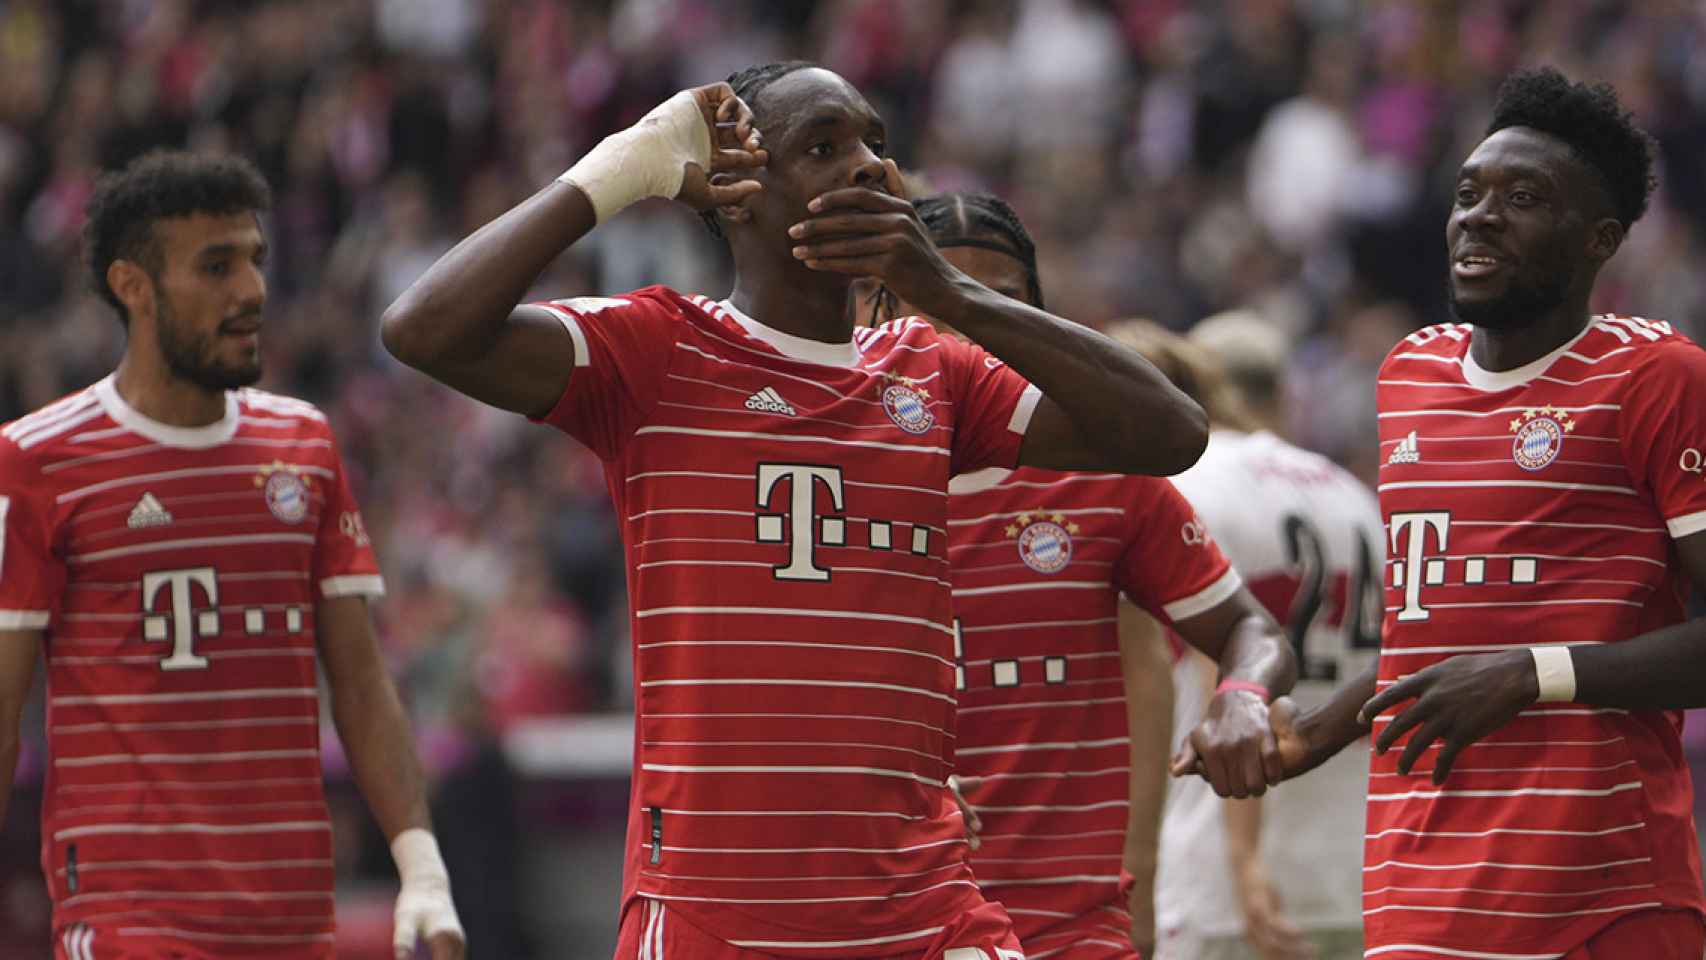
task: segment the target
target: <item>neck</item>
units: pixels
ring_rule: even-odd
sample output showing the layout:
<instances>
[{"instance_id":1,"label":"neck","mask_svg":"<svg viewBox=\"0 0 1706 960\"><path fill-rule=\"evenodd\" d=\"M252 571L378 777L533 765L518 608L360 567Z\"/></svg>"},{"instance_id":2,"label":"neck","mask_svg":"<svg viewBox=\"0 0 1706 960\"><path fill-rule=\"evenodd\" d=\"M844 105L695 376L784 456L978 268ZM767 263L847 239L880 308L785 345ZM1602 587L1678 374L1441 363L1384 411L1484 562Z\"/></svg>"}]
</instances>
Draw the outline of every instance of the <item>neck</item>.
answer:
<instances>
[{"instance_id":1,"label":"neck","mask_svg":"<svg viewBox=\"0 0 1706 960\"><path fill-rule=\"evenodd\" d=\"M144 360L128 349L115 372L114 385L120 397L133 409L152 420L176 427L199 427L218 422L227 413L224 391L210 390L176 377L158 360Z\"/></svg>"},{"instance_id":2,"label":"neck","mask_svg":"<svg viewBox=\"0 0 1706 960\"><path fill-rule=\"evenodd\" d=\"M730 302L746 315L771 328L797 337L829 343L846 343L852 338L853 314L849 293L851 279L843 275L810 270L803 265L790 261L787 269L738 267Z\"/></svg>"},{"instance_id":3,"label":"neck","mask_svg":"<svg viewBox=\"0 0 1706 960\"><path fill-rule=\"evenodd\" d=\"M1471 346L1473 357L1482 369L1495 372L1515 369L1542 357L1571 340L1585 329L1591 319L1585 294L1579 298L1572 297L1567 305L1547 312L1532 323L1519 327L1503 329L1475 326Z\"/></svg>"}]
</instances>

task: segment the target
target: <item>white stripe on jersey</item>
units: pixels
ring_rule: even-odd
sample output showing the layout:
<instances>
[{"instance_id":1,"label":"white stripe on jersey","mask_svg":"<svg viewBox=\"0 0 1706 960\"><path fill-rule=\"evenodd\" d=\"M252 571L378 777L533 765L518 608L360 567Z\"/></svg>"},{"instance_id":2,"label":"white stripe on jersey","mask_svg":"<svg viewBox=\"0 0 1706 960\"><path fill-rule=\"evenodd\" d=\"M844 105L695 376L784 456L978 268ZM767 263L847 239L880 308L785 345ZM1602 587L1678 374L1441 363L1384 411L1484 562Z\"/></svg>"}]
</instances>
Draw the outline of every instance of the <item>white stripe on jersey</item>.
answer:
<instances>
[{"instance_id":1,"label":"white stripe on jersey","mask_svg":"<svg viewBox=\"0 0 1706 960\"><path fill-rule=\"evenodd\" d=\"M1540 481L1409 481L1379 484L1377 488L1378 492L1401 489L1480 488L1531 488L1594 491L1636 495L1636 491L1629 487L1607 485Z\"/></svg>"},{"instance_id":2,"label":"white stripe on jersey","mask_svg":"<svg viewBox=\"0 0 1706 960\"><path fill-rule=\"evenodd\" d=\"M124 556L180 549L181 548L231 546L270 543L294 543L312 545L317 538L312 534L281 534L256 534L191 538L146 543L66 556L66 563L87 563Z\"/></svg>"},{"instance_id":3,"label":"white stripe on jersey","mask_svg":"<svg viewBox=\"0 0 1706 960\"><path fill-rule=\"evenodd\" d=\"M1365 840L1374 840L1390 835L1404 835L1422 837L1440 837L1466 839L1487 837L1500 834L1546 836L1598 837L1645 828L1647 824L1643 821L1635 823L1593 831L1549 830L1514 828L1493 828L1485 831L1465 832L1439 831L1417 831L1404 828L1390 828L1374 834L1365 834Z\"/></svg>"},{"instance_id":4,"label":"white stripe on jersey","mask_svg":"<svg viewBox=\"0 0 1706 960\"><path fill-rule=\"evenodd\" d=\"M807 898L734 898L683 896L651 893L646 896L669 901L733 904L788 904L878 901L918 896L940 889L955 886L977 887L977 881L954 879L931 884L918 889L899 892L887 892L875 895Z\"/></svg>"},{"instance_id":5,"label":"white stripe on jersey","mask_svg":"<svg viewBox=\"0 0 1706 960\"><path fill-rule=\"evenodd\" d=\"M1535 892L1511 889L1507 890L1471 887L1456 887L1446 888L1430 887L1388 886L1366 891L1365 896L1371 896L1391 892L1414 893L1477 893L1500 896L1544 898L1573 898L1636 890L1653 889L1651 883L1613 886L1588 890L1557 892Z\"/></svg>"},{"instance_id":6,"label":"white stripe on jersey","mask_svg":"<svg viewBox=\"0 0 1706 960\"><path fill-rule=\"evenodd\" d=\"M1557 796L1593 798L1604 798L1618 793L1641 789L1642 784L1637 781L1624 783L1602 790L1559 788L1521 788L1506 790L1442 790L1434 791L1420 790L1395 793L1368 793L1368 802L1389 802L1410 799L1435 799L1443 797L1478 797ZM1569 742L1549 741L1545 745L1564 745ZM1517 744L1506 742L1503 746L1514 746ZM1476 746L1492 746L1498 744L1481 744Z\"/></svg>"},{"instance_id":7,"label":"white stripe on jersey","mask_svg":"<svg viewBox=\"0 0 1706 960\"><path fill-rule=\"evenodd\" d=\"M1651 862L1651 857L1639 857L1594 864L1579 864L1561 865L1482 861L1448 864L1423 864L1391 860L1362 868L1365 874L1390 867L1434 871L1486 868L1551 872L1582 872Z\"/></svg>"},{"instance_id":8,"label":"white stripe on jersey","mask_svg":"<svg viewBox=\"0 0 1706 960\"><path fill-rule=\"evenodd\" d=\"M1065 750L1090 749L1129 744L1129 736L1120 736L1096 740L1049 742L1030 742L971 748L961 748L956 751L956 756L968 756L1040 750Z\"/></svg>"},{"instance_id":9,"label":"white stripe on jersey","mask_svg":"<svg viewBox=\"0 0 1706 960\"><path fill-rule=\"evenodd\" d=\"M636 611L635 617L641 619L653 616L709 614L728 615L750 615L810 617L829 619L850 619L900 623L928 627L952 636L954 632L952 628L928 619L895 614L888 614L857 611L821 610L808 608L788 608L733 606L672 606L648 608Z\"/></svg>"},{"instance_id":10,"label":"white stripe on jersey","mask_svg":"<svg viewBox=\"0 0 1706 960\"><path fill-rule=\"evenodd\" d=\"M641 768L646 771L713 775L751 773L780 774L837 774L866 775L911 780L931 786L945 786L945 781L908 771L862 766L717 765L689 765L644 763Z\"/></svg>"},{"instance_id":11,"label":"white stripe on jersey","mask_svg":"<svg viewBox=\"0 0 1706 960\"><path fill-rule=\"evenodd\" d=\"M956 597L966 597L1054 589L1098 589L1105 590L1110 588L1110 584L1103 581L1043 581L1043 582L960 589L953 590L952 595Z\"/></svg>"},{"instance_id":12,"label":"white stripe on jersey","mask_svg":"<svg viewBox=\"0 0 1706 960\"><path fill-rule=\"evenodd\" d=\"M145 664L161 661L166 654L158 652L149 654L113 656L62 656L53 658L49 666L55 668L79 665L120 664ZM309 647L295 648L273 648L249 650L211 651L199 655L210 660L227 659L274 658L310 658L316 656L316 651ZM294 635L275 630L274 635Z\"/></svg>"},{"instance_id":13,"label":"white stripe on jersey","mask_svg":"<svg viewBox=\"0 0 1706 960\"><path fill-rule=\"evenodd\" d=\"M1581 598L1577 599L1560 599L1539 601L1472 602L1444 603L1430 602L1427 609L1474 608L1495 608L1537 606L1580 605L1625 605L1635 607L1643 607L1644 603L1612 598ZM1385 612L1395 612L1404 608L1401 606L1384 607Z\"/></svg>"},{"instance_id":14,"label":"white stripe on jersey","mask_svg":"<svg viewBox=\"0 0 1706 960\"><path fill-rule=\"evenodd\" d=\"M915 815L891 811L807 810L726 810L702 811L674 808L660 808L664 814L679 816L753 816L757 817L774 816L796 817L833 816L892 818L910 821L930 819L924 815ZM848 877L826 879L883 879L893 875L886 874L861 878ZM959 864L946 864L932 869L938 870ZM775 878L791 880L802 879L796 876ZM709 878L689 878L694 879L713 879Z\"/></svg>"},{"instance_id":15,"label":"white stripe on jersey","mask_svg":"<svg viewBox=\"0 0 1706 960\"><path fill-rule=\"evenodd\" d=\"M766 941L762 940L728 941L734 946L758 949L771 948L798 948L802 949L852 947L895 943L932 936L943 930L944 926L936 926L906 933L882 937L853 940L831 941Z\"/></svg>"},{"instance_id":16,"label":"white stripe on jersey","mask_svg":"<svg viewBox=\"0 0 1706 960\"><path fill-rule=\"evenodd\" d=\"M1517 406L1515 407L1503 407L1483 412L1453 409L1388 411L1377 414L1379 419L1429 416L1456 416L1468 418L1480 418L1495 417L1513 413L1523 413L1529 408ZM1594 411L1620 411L1620 404L1588 404L1579 406L1555 406L1556 409L1570 413L1578 413Z\"/></svg>"},{"instance_id":17,"label":"white stripe on jersey","mask_svg":"<svg viewBox=\"0 0 1706 960\"><path fill-rule=\"evenodd\" d=\"M973 627L963 627L961 633L998 632L1010 630L1103 624L1116 622L1116 618L1095 618L1097 619L1076 620L1029 621Z\"/></svg>"},{"instance_id":18,"label":"white stripe on jersey","mask_svg":"<svg viewBox=\"0 0 1706 960\"><path fill-rule=\"evenodd\" d=\"M285 832L310 832L331 831L329 821L294 821L256 824L224 825L189 822L166 824L120 823L74 827L57 831L52 835L56 842L85 836L123 834L157 835L187 833L203 833L221 835L262 833L274 831Z\"/></svg>"},{"instance_id":19,"label":"white stripe on jersey","mask_svg":"<svg viewBox=\"0 0 1706 960\"><path fill-rule=\"evenodd\" d=\"M71 416L84 409L97 400L92 388L84 389L55 401L37 410L27 414L0 429L0 435L8 439L15 439L18 435L36 430L60 418Z\"/></svg>"},{"instance_id":20,"label":"white stripe on jersey","mask_svg":"<svg viewBox=\"0 0 1706 960\"><path fill-rule=\"evenodd\" d=\"M1130 766L1121 766L1095 770L1083 771L1012 773L994 774L981 776L960 774L957 780L962 783L1034 779L1055 779L1092 778L1117 774L1125 774L1130 772Z\"/></svg>"},{"instance_id":21,"label":"white stripe on jersey","mask_svg":"<svg viewBox=\"0 0 1706 960\"><path fill-rule=\"evenodd\" d=\"M963 865L957 862L950 862L921 871L893 872L871 875L756 876L736 875L709 876L703 875L688 875L649 870L642 871L644 876L671 880L753 883L776 882L824 881L887 881L896 879L920 877L950 869L955 870L963 869Z\"/></svg>"},{"instance_id":22,"label":"white stripe on jersey","mask_svg":"<svg viewBox=\"0 0 1706 960\"><path fill-rule=\"evenodd\" d=\"M1079 883L1116 884L1123 882L1121 877L1118 873L1111 875L1100 875L1084 874L1042 878L987 878L978 880L981 886L1050 885Z\"/></svg>"},{"instance_id":23,"label":"white stripe on jersey","mask_svg":"<svg viewBox=\"0 0 1706 960\"><path fill-rule=\"evenodd\" d=\"M769 741L735 740L646 740L641 741L645 747L762 747L801 748L810 747L851 748L905 753L933 760L940 760L940 752L927 752L904 747L857 741L807 741L775 740Z\"/></svg>"},{"instance_id":24,"label":"white stripe on jersey","mask_svg":"<svg viewBox=\"0 0 1706 960\"><path fill-rule=\"evenodd\" d=\"M1129 800L1111 800L1082 805L1034 805L996 806L974 805L974 809L979 812L1005 813L1010 812L1084 812L1102 809L1129 807Z\"/></svg>"},{"instance_id":25,"label":"white stripe on jersey","mask_svg":"<svg viewBox=\"0 0 1706 960\"><path fill-rule=\"evenodd\" d=\"M1127 512L1121 508L1074 508L1070 509L1013 511L994 513L972 518L953 519L949 521L949 527L970 525L1003 518L1015 518L1022 515L1055 516L1107 515L1122 516Z\"/></svg>"},{"instance_id":26,"label":"white stripe on jersey","mask_svg":"<svg viewBox=\"0 0 1706 960\"><path fill-rule=\"evenodd\" d=\"M299 715L286 717L274 717L197 721L174 721L151 723L118 723L104 722L70 725L57 725L50 728L53 733L59 735L114 731L131 732L174 729L183 730L218 729L240 727L319 724L318 718L310 715Z\"/></svg>"},{"instance_id":27,"label":"white stripe on jersey","mask_svg":"<svg viewBox=\"0 0 1706 960\"><path fill-rule=\"evenodd\" d=\"M43 466L42 473L46 474L93 462L98 462L173 449L161 443L148 443L133 447L59 461ZM225 441L221 446L311 447L330 449L333 442L324 438L291 438L287 439L243 437L234 437Z\"/></svg>"},{"instance_id":28,"label":"white stripe on jersey","mask_svg":"<svg viewBox=\"0 0 1706 960\"><path fill-rule=\"evenodd\" d=\"M147 474L139 474L116 478L73 490L56 496L56 503L64 503L86 494L99 492L120 487L146 484L193 477L254 474L263 466L258 464L196 468L165 471ZM333 471L316 465L296 464L291 466L295 470L329 479L335 478Z\"/></svg>"},{"instance_id":29,"label":"white stripe on jersey","mask_svg":"<svg viewBox=\"0 0 1706 960\"><path fill-rule=\"evenodd\" d=\"M190 764L223 762L229 760L251 760L317 757L319 752L314 749L285 749L277 750L243 751L192 754L113 754L82 757L56 757L53 764L57 767L78 767L97 766L121 763L183 763Z\"/></svg>"},{"instance_id":30,"label":"white stripe on jersey","mask_svg":"<svg viewBox=\"0 0 1706 960\"><path fill-rule=\"evenodd\" d=\"M647 719L809 719L831 719L874 722L914 726L954 739L954 733L933 725L916 721L867 715L802 713L653 713L648 715Z\"/></svg>"},{"instance_id":31,"label":"white stripe on jersey","mask_svg":"<svg viewBox=\"0 0 1706 960\"><path fill-rule=\"evenodd\" d=\"M336 937L332 934L267 935L259 934L228 934L186 930L178 928L153 926L155 927L124 927L116 931L122 936L155 936L164 935L193 940L250 943L274 943L333 942ZM304 923L315 923L319 918L303 918Z\"/></svg>"},{"instance_id":32,"label":"white stripe on jersey","mask_svg":"<svg viewBox=\"0 0 1706 960\"><path fill-rule=\"evenodd\" d=\"M755 567L774 568L777 564L759 561L666 560L668 561L654 561L638 564L636 569L664 566L740 567ZM834 568L836 572L854 572L921 580L946 587L951 585L947 580L932 576L878 568L868 568L836 564ZM859 549L856 545L849 548Z\"/></svg>"},{"instance_id":33,"label":"white stripe on jersey","mask_svg":"<svg viewBox=\"0 0 1706 960\"><path fill-rule=\"evenodd\" d=\"M105 416L107 411L97 405L91 409L84 410L67 419L63 419L30 433L18 435L16 442L20 449L26 450L88 422Z\"/></svg>"},{"instance_id":34,"label":"white stripe on jersey","mask_svg":"<svg viewBox=\"0 0 1706 960\"><path fill-rule=\"evenodd\" d=\"M164 703L177 703L272 698L317 698L318 690L314 687L298 688L251 688L222 691L184 692L153 694L90 695L86 696L56 696L51 699L54 706L109 704Z\"/></svg>"},{"instance_id":35,"label":"white stripe on jersey","mask_svg":"<svg viewBox=\"0 0 1706 960\"><path fill-rule=\"evenodd\" d=\"M966 838L960 837L894 848L819 847L803 848L736 847L732 848L700 848L678 847L665 845L660 848L666 852L706 854L765 854L831 853L886 854L905 853L967 843ZM648 845L642 844L641 849L650 849Z\"/></svg>"},{"instance_id":36,"label":"white stripe on jersey","mask_svg":"<svg viewBox=\"0 0 1706 960\"><path fill-rule=\"evenodd\" d=\"M891 647L786 641L761 641L715 640L711 641L665 641L641 644L636 648L641 650L667 647L700 646L718 647L723 646L743 646L808 648L835 651L853 650L913 656L933 660L950 667L955 665L953 661L933 654L901 647ZM159 659L157 655L150 659Z\"/></svg>"},{"instance_id":37,"label":"white stripe on jersey","mask_svg":"<svg viewBox=\"0 0 1706 960\"><path fill-rule=\"evenodd\" d=\"M1442 957L1461 958L1468 960L1558 960L1560 954L1527 954L1493 953L1471 951L1417 944L1396 944L1367 950L1364 954L1365 959L1388 953L1404 951L1418 951L1432 953Z\"/></svg>"},{"instance_id":38,"label":"white stripe on jersey","mask_svg":"<svg viewBox=\"0 0 1706 960\"><path fill-rule=\"evenodd\" d=\"M795 436L770 433L667 426L646 426L635 431L635 435L663 434L750 439L761 439L772 442L814 443L895 451L899 452L948 456L951 451L945 447L887 443L876 441L839 440L834 438L814 436Z\"/></svg>"},{"instance_id":39,"label":"white stripe on jersey","mask_svg":"<svg viewBox=\"0 0 1706 960\"><path fill-rule=\"evenodd\" d=\"M320 583L322 595L326 598L331 599L355 596L382 596L385 592L383 577L377 573L370 575L347 575L324 578Z\"/></svg>"},{"instance_id":40,"label":"white stripe on jersey","mask_svg":"<svg viewBox=\"0 0 1706 960\"><path fill-rule=\"evenodd\" d=\"M1663 905L1658 900L1638 903L1599 908L1578 909L1562 912L1539 912L1505 911L1472 908L1394 904L1364 910L1364 915L1368 916L1389 911L1404 911L1458 913L1477 915L1534 918L1556 918L1620 912L1655 908Z\"/></svg>"},{"instance_id":41,"label":"white stripe on jersey","mask_svg":"<svg viewBox=\"0 0 1706 960\"><path fill-rule=\"evenodd\" d=\"M955 702L955 698L930 690L894 684L868 682L763 678L719 678L643 681L641 687L669 686L789 686L878 689L920 695L951 703Z\"/></svg>"}]
</instances>

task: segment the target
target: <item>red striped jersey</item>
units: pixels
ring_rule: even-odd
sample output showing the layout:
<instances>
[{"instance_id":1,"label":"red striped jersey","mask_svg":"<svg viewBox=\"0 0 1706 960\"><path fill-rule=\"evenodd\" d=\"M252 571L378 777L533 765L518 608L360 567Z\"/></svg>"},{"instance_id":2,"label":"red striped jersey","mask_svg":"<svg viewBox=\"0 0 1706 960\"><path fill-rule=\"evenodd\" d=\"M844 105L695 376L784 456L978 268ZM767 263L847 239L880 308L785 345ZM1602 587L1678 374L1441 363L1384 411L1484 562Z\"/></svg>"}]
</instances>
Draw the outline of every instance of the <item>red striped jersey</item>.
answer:
<instances>
[{"instance_id":1,"label":"red striped jersey","mask_svg":"<svg viewBox=\"0 0 1706 960\"><path fill-rule=\"evenodd\" d=\"M948 478L952 473L1014 462L1039 393L993 357L970 345L940 337L923 321L905 319L834 344L796 338L744 316L731 306L653 286L627 295L551 302L575 343L576 366L561 402L545 419L599 453L624 531L634 650L637 732L624 901L647 896L718 939L758 951L867 957L919 951L952 919L981 902L969 869L960 815L944 786L954 734L954 655L946 544Z\"/></svg>"},{"instance_id":2,"label":"red striped jersey","mask_svg":"<svg viewBox=\"0 0 1706 960\"><path fill-rule=\"evenodd\" d=\"M1364 672L1377 658L1383 599L1384 530L1374 493L1343 468L1268 433L1215 430L1200 461L1173 479L1262 604L1286 630L1299 663L1298 682L1291 694L1305 709L1325 702L1337 687ZM1262 803L1261 860L1283 897L1286 918L1304 930L1355 930L1361 928L1361 835L1345 826L1364 819L1368 745L1363 739L1306 776L1268 793ZM1188 777L1170 783L1164 812L1156 888L1156 921L1160 956L1189 956L1186 945L1202 938L1241 937L1246 930L1227 851L1224 803L1201 777ZM1218 665L1194 651L1182 651L1175 664L1174 747L1180 746L1202 719L1217 681Z\"/></svg>"},{"instance_id":3,"label":"red striped jersey","mask_svg":"<svg viewBox=\"0 0 1706 960\"><path fill-rule=\"evenodd\" d=\"M1579 335L1542 358L1512 371L1487 372L1471 356L1472 328L1464 324L1426 327L1399 343L1381 369L1377 393L1382 457L1378 493L1390 540L1380 679L1383 685L1452 656L1549 644L1611 644L1683 620L1687 583L1672 541L1706 530L1706 488L1699 461L1706 444L1706 354L1663 322L1597 316ZM1442 789L1429 780L1437 743L1408 778L1396 773L1399 748L1371 761L1364 874L1365 923L1369 950L1391 957L1559 956L1631 911L1663 907L1706 911L1691 808L1693 792L1679 742L1680 713L1635 713L1568 703L1539 703L1460 754ZM1397 710L1376 719L1376 733Z\"/></svg>"},{"instance_id":4,"label":"red striped jersey","mask_svg":"<svg viewBox=\"0 0 1706 960\"><path fill-rule=\"evenodd\" d=\"M1241 582L1183 497L1163 478L1101 474L1068 474L1022 469L987 471L954 479L949 522L954 602L961 643L956 655L960 681L960 732L955 761L963 792L982 820L981 847L972 857L980 885L1009 910L1029 956L1119 957L1132 955L1121 874L1130 785L1130 751L1116 608L1121 592L1165 623L1203 613L1236 593Z\"/></svg>"},{"instance_id":5,"label":"red striped jersey","mask_svg":"<svg viewBox=\"0 0 1706 960\"><path fill-rule=\"evenodd\" d=\"M227 393L223 419L201 428L174 427L151 420L125 403L110 378L0 428L0 627L45 630L49 764L42 824L42 861L59 929L70 928L78 951L108 955L102 944L164 944L190 954L332 956L333 892L330 828L321 783L314 609L322 598L379 594L382 582L325 418L305 402L248 389Z\"/></svg>"}]
</instances>

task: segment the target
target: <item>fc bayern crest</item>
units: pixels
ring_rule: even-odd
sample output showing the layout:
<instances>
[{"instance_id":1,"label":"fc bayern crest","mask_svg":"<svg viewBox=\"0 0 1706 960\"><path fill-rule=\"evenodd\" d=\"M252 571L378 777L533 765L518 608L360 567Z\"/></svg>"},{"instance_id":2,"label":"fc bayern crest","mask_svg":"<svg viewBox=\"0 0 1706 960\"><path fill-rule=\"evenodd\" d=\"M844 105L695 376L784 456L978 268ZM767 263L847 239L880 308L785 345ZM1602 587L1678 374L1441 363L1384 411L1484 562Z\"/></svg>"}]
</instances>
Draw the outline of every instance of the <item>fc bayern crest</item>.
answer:
<instances>
[{"instance_id":1,"label":"fc bayern crest","mask_svg":"<svg viewBox=\"0 0 1706 960\"><path fill-rule=\"evenodd\" d=\"M883 375L891 383L883 391L881 398L884 407L893 422L903 430L911 434L923 434L934 425L934 417L928 406L929 392L909 378L891 374Z\"/></svg>"},{"instance_id":2,"label":"fc bayern crest","mask_svg":"<svg viewBox=\"0 0 1706 960\"><path fill-rule=\"evenodd\" d=\"M1518 466L1527 471L1539 471L1558 459L1564 437L1575 429L1575 423L1567 411L1549 406L1526 409L1523 414L1510 422L1510 430L1515 434L1511 455Z\"/></svg>"},{"instance_id":3,"label":"fc bayern crest","mask_svg":"<svg viewBox=\"0 0 1706 960\"><path fill-rule=\"evenodd\" d=\"M255 479L256 485L261 487L265 501L271 513L280 521L291 524L300 523L307 515L310 506L309 481L300 474L299 468L276 461L272 465L261 468Z\"/></svg>"},{"instance_id":4,"label":"fc bayern crest","mask_svg":"<svg viewBox=\"0 0 1706 960\"><path fill-rule=\"evenodd\" d=\"M1006 529L1007 536L1016 538L1020 558L1027 567L1041 574L1055 574L1064 569L1070 562L1072 554L1072 534L1079 532L1078 524L1066 521L1064 515L1056 514L1045 518L1040 511L1036 514L1022 513Z\"/></svg>"}]
</instances>

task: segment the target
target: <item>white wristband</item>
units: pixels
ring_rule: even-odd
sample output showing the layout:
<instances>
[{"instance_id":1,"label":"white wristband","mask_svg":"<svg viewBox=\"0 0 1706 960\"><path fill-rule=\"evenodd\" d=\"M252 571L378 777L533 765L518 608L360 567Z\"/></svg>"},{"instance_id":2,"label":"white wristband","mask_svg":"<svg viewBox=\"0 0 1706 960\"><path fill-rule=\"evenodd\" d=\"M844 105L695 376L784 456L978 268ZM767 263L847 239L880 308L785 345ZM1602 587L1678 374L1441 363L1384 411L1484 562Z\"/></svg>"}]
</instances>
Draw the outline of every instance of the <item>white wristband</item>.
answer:
<instances>
[{"instance_id":1,"label":"white wristband","mask_svg":"<svg viewBox=\"0 0 1706 960\"><path fill-rule=\"evenodd\" d=\"M631 127L606 138L557 179L575 185L588 195L600 224L634 202L651 197L674 198L680 191L687 163L696 163L709 172L712 139L699 106L692 92L681 91L662 103Z\"/></svg>"},{"instance_id":2,"label":"white wristband","mask_svg":"<svg viewBox=\"0 0 1706 960\"><path fill-rule=\"evenodd\" d=\"M427 830L420 828L410 828L398 834L391 843L391 849L401 881L405 884L430 877L448 879L448 873L434 835Z\"/></svg>"},{"instance_id":3,"label":"white wristband","mask_svg":"<svg viewBox=\"0 0 1706 960\"><path fill-rule=\"evenodd\" d=\"M1531 647L1530 651L1534 659L1539 691L1537 702L1566 702L1575 700L1576 680L1571 650L1565 646L1550 645Z\"/></svg>"}]
</instances>

